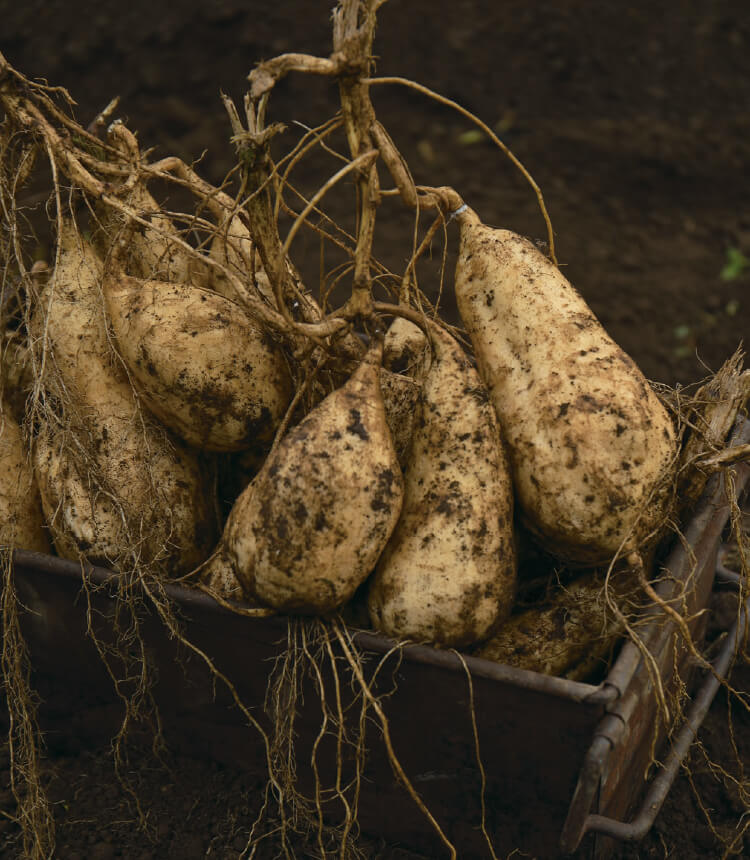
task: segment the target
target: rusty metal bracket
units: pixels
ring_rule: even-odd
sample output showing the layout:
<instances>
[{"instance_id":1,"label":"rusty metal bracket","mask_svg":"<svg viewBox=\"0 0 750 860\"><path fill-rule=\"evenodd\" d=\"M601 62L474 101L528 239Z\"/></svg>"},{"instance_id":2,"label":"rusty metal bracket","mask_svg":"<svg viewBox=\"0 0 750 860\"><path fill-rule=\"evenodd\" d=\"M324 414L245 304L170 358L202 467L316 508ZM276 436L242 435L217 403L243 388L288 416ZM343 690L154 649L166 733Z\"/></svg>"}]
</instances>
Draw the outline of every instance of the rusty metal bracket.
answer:
<instances>
[{"instance_id":1,"label":"rusty metal bracket","mask_svg":"<svg viewBox=\"0 0 750 860\"><path fill-rule=\"evenodd\" d=\"M626 689L640 661L637 649L631 648L613 668L607 680L621 693L598 727L581 769L559 842L562 854L573 854L587 833L593 832L624 841L635 842L643 838L651 828L719 688L725 680L733 660L748 630L750 615L750 598L748 598L728 635L719 655L712 664L712 668L696 693L684 723L672 739L669 753L661 769L651 783L638 810L628 822L590 812L601 788L609 756L622 737L627 725L628 698ZM733 584L739 589L740 578L738 574L726 568L720 552L714 566L716 579ZM746 444L750 431L750 421L740 421L733 438L733 444ZM750 466L739 464L740 479L736 488L738 496L750 481ZM698 513L696 520L710 517L716 510L710 502ZM722 530L728 516L716 524ZM621 722L616 721L617 716L625 717Z\"/></svg>"},{"instance_id":2,"label":"rusty metal bracket","mask_svg":"<svg viewBox=\"0 0 750 860\"><path fill-rule=\"evenodd\" d=\"M750 598L748 598L737 621L730 632L719 656L713 664L713 671L708 674L694 699L685 722L672 741L670 752L662 769L653 781L639 810L630 822L624 822L596 814L589 814L584 821L582 837L587 832L596 832L625 841L637 841L643 838L650 829L692 744L718 690L724 680L737 650L744 638L750 612Z\"/></svg>"}]
</instances>

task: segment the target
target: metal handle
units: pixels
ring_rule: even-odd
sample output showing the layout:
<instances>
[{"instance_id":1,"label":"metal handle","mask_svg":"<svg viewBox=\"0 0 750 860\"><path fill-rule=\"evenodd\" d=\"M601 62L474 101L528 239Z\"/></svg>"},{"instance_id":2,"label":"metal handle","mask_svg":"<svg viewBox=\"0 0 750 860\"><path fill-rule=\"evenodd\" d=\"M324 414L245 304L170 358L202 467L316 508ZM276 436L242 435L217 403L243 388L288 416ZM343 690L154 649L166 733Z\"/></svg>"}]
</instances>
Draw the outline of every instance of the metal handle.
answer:
<instances>
[{"instance_id":1,"label":"metal handle","mask_svg":"<svg viewBox=\"0 0 750 860\"><path fill-rule=\"evenodd\" d=\"M712 665L713 670L704 681L695 697L685 722L673 740L670 752L662 769L653 781L639 810L629 823L593 813L588 815L584 822L581 837L587 832L596 832L625 841L637 841L643 838L652 826L680 767L687 754L721 684L725 679L731 663L745 634L750 612L750 598L747 599L719 655ZM719 563L716 576L739 586L740 576Z\"/></svg>"}]
</instances>

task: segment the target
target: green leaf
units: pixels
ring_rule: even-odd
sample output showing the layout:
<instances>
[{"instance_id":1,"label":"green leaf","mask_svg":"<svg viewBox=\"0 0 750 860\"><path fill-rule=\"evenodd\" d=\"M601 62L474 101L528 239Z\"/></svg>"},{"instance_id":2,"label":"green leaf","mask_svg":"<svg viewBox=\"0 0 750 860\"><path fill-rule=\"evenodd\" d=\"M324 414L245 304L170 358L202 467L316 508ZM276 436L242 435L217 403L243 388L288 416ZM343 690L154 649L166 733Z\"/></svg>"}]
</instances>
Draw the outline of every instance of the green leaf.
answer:
<instances>
[{"instance_id":1,"label":"green leaf","mask_svg":"<svg viewBox=\"0 0 750 860\"><path fill-rule=\"evenodd\" d=\"M727 249L726 262L720 272L720 279L727 281L731 281L736 279L743 273L746 268L750 267L750 260L738 249L733 247Z\"/></svg>"},{"instance_id":2,"label":"green leaf","mask_svg":"<svg viewBox=\"0 0 750 860\"><path fill-rule=\"evenodd\" d=\"M484 138L484 133L478 129L471 129L459 135L458 142L462 145L472 145L481 142Z\"/></svg>"},{"instance_id":3,"label":"green leaf","mask_svg":"<svg viewBox=\"0 0 750 860\"><path fill-rule=\"evenodd\" d=\"M736 316L740 308L740 303L737 299L732 299L726 304L725 308L725 312L728 316L732 317Z\"/></svg>"}]
</instances>

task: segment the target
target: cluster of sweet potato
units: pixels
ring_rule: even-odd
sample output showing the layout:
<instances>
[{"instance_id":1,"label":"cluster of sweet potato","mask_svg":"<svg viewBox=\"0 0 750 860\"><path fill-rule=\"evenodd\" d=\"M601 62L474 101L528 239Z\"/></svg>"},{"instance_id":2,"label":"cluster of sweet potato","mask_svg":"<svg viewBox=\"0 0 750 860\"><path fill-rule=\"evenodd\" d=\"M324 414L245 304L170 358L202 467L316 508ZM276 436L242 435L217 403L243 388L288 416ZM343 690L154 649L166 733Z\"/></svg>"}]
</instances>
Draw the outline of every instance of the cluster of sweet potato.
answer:
<instances>
[{"instance_id":1,"label":"cluster of sweet potato","mask_svg":"<svg viewBox=\"0 0 750 860\"><path fill-rule=\"evenodd\" d=\"M643 571L643 548L652 545L672 503L679 449L673 418L633 361L615 344L551 257L511 231L486 227L453 189L415 187L390 138L374 117L367 93L369 58L347 53L363 46L346 33L370 34L375 22L347 3L335 28L340 49L325 61L292 54L261 65L251 77L246 132L230 105L243 185L236 201L174 158L148 163L132 133L117 121L99 138L61 117L44 88L32 87L9 66L5 70L6 141L23 134L49 157L55 183L54 257L48 270L27 271L14 245L24 303L25 360L29 368L24 435L4 407L6 543L115 566L142 565L206 588L222 600L243 601L272 611L323 615L344 610L354 597L365 598L370 624L391 637L478 650L496 659L513 659L504 641L517 587L515 528L520 521L545 549L571 564L594 568L620 558ZM263 124L268 95L278 77L295 70L339 76L351 159L307 205L283 244L270 189L280 190L267 145L277 129ZM379 188L378 157L390 172L404 201L458 224L460 239L454 289L462 324L458 332L405 293L398 305L375 301L370 255ZM291 239L327 190L348 173L358 184L358 224L350 300L332 311L303 288L288 253ZM184 230L149 190L154 177L179 182L200 200ZM216 506L217 461L254 466Z\"/></svg>"}]
</instances>

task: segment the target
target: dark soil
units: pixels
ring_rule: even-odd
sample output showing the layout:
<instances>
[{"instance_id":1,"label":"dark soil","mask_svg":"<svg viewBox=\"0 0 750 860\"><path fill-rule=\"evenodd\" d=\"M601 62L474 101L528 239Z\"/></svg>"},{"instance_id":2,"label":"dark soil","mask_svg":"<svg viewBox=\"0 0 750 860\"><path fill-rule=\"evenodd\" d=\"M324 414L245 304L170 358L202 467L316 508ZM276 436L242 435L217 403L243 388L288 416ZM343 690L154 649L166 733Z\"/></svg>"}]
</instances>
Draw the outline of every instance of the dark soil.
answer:
<instances>
[{"instance_id":1,"label":"dark soil","mask_svg":"<svg viewBox=\"0 0 750 860\"><path fill-rule=\"evenodd\" d=\"M721 277L729 251L750 256L750 20L746 0L581 3L576 0L497 1L393 0L382 9L376 44L379 74L407 76L456 100L494 126L540 185L555 228L558 259L611 334L655 382L687 385L717 368L745 338L750 324L750 266ZM66 87L77 101L76 115L85 124L117 93L121 112L146 146L191 160L202 157L199 171L217 183L234 165L220 89L241 100L246 75L256 61L286 51L329 52L329 2L185 1L163 9L142 0L65 3L27 0L3 6L0 49L21 72ZM45 769L58 827L56 858L232 857L241 854L252 818L256 776L185 757L172 757L169 770L143 755L131 765L151 828L147 834L138 827L133 807L114 779L106 746L83 749L71 738L51 745ZM407 89L382 87L372 93L378 114L407 159L418 183L454 185L485 221L543 240L546 232L534 194L496 147L467 137L468 121ZM723 850L704 813L709 810L720 836L741 832L749 818L737 790L695 750L688 774L678 779L652 832L639 846L622 849L622 857L720 858ZM290 78L273 95L272 119L315 126L336 111L336 87L326 80ZM411 228L409 217L390 209L379 218L378 254L396 271L403 267ZM732 768L726 701L720 696L700 737L712 759ZM314 283L318 266L317 241L300 239L295 249L308 282ZM733 726L742 761L750 761L748 712L735 706ZM18 856L15 827L2 821L5 857ZM750 674L745 666L733 676L738 688L750 691ZM306 179L315 188L332 172L329 164ZM0 773L2 808L9 809L6 766ZM750 837L746 836L737 843L740 855L750 857ZM379 857L406 856L384 847Z\"/></svg>"}]
</instances>

